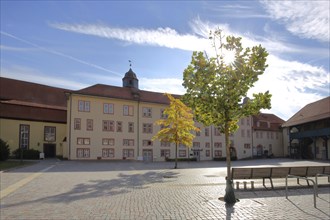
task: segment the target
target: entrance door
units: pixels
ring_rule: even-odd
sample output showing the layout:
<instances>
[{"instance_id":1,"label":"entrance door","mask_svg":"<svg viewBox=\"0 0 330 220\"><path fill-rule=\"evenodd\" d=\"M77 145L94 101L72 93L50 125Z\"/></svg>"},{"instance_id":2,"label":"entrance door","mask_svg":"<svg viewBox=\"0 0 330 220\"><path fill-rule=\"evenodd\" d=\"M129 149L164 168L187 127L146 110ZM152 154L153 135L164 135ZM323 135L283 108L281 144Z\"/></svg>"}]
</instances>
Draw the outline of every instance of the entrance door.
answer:
<instances>
[{"instance_id":1,"label":"entrance door","mask_svg":"<svg viewBox=\"0 0 330 220\"><path fill-rule=\"evenodd\" d=\"M194 156L198 162L199 160L200 162L200 151L194 150L193 152Z\"/></svg>"},{"instance_id":2,"label":"entrance door","mask_svg":"<svg viewBox=\"0 0 330 220\"><path fill-rule=\"evenodd\" d=\"M44 144L43 147L43 151L46 159L47 158L54 158L56 155L56 144Z\"/></svg>"},{"instance_id":3,"label":"entrance door","mask_svg":"<svg viewBox=\"0 0 330 220\"><path fill-rule=\"evenodd\" d=\"M152 162L153 159L153 155L152 150L145 150L147 149L143 150L143 161L148 162Z\"/></svg>"}]
</instances>

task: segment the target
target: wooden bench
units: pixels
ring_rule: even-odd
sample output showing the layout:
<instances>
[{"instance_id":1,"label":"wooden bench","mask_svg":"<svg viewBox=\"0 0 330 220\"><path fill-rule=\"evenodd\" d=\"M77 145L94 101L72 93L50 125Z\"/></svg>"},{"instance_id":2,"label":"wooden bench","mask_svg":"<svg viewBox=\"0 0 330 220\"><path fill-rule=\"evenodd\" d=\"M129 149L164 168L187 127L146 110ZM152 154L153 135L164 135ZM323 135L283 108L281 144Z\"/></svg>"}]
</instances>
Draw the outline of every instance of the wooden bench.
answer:
<instances>
[{"instance_id":1,"label":"wooden bench","mask_svg":"<svg viewBox=\"0 0 330 220\"><path fill-rule=\"evenodd\" d=\"M328 176L328 182L330 182L330 166L299 166L295 167L236 167L232 168L231 177L232 180L245 179L263 179L263 185L265 188L265 179L269 179L272 189L274 188L272 178L286 178L288 175L293 176L297 176L297 184L299 184L299 177L315 177L316 183L318 183L317 178L321 176ZM308 185L310 181L306 180Z\"/></svg>"}]
</instances>

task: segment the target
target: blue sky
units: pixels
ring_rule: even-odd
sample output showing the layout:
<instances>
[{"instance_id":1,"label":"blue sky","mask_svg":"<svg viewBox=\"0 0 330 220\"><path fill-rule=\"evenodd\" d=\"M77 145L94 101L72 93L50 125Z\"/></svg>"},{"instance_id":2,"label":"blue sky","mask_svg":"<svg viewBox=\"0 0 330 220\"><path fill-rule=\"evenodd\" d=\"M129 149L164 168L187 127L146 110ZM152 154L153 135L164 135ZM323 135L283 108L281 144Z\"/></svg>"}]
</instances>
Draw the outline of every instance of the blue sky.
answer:
<instances>
[{"instance_id":1,"label":"blue sky","mask_svg":"<svg viewBox=\"0 0 330 220\"><path fill-rule=\"evenodd\" d=\"M243 46L251 47L260 44L270 52L267 61L269 66L254 87L250 90L248 95L269 90L272 94L272 109L262 111L273 113L286 120L307 104L329 96L329 55L330 45L329 22L330 4L328 0L316 1L145 1L1 1L1 76L16 79L76 90L99 83L118 86L122 85L122 78L129 68L128 60L132 60L132 68L139 78L140 89L181 94L185 92L182 86L182 73L190 63L192 52L197 50L209 52L210 48L208 33L218 27L222 29L226 35L242 36Z\"/></svg>"}]
</instances>

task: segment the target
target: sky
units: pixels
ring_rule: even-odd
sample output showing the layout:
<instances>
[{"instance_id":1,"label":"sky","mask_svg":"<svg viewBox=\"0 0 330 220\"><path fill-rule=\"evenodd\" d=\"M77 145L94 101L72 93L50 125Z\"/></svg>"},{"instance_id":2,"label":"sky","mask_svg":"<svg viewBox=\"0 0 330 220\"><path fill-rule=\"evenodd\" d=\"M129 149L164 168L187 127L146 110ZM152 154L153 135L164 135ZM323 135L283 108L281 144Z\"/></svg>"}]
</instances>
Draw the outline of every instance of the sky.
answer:
<instances>
[{"instance_id":1,"label":"sky","mask_svg":"<svg viewBox=\"0 0 330 220\"><path fill-rule=\"evenodd\" d=\"M261 0L227 1L27 1L11 1L1 0L1 28L0 35L1 69L0 76L67 89L78 90L98 83L122 87L122 79L131 66L139 80L139 88L143 90L176 94L184 94L183 79L183 71L190 63L193 51L202 51L210 54L209 31L220 28L226 36L232 35L242 38L243 47L263 46L268 52L267 62L268 66L265 72L248 92L249 98L254 93L269 91L272 95L272 108L261 112L272 113L285 120L291 117L305 105L330 95L329 70L330 37L329 30L330 4L328 0L292 1Z\"/></svg>"}]
</instances>

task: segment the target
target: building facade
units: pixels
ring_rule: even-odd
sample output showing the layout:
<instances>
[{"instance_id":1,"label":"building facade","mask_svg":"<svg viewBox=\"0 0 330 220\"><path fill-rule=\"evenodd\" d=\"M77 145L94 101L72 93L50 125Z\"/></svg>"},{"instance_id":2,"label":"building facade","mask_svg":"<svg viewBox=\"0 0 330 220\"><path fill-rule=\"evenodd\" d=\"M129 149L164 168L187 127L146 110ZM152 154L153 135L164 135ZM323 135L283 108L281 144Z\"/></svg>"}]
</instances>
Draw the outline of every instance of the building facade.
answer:
<instances>
[{"instance_id":1,"label":"building facade","mask_svg":"<svg viewBox=\"0 0 330 220\"><path fill-rule=\"evenodd\" d=\"M330 96L307 105L300 110L294 115L286 122L282 125L285 138L284 145L284 151L286 155L292 158L313 159L317 159L330 160Z\"/></svg>"},{"instance_id":2,"label":"building facade","mask_svg":"<svg viewBox=\"0 0 330 220\"><path fill-rule=\"evenodd\" d=\"M11 151L19 147L36 149L45 153L47 157L60 156L73 160L130 160L163 161L167 158L175 158L175 144L161 142L157 140L152 141L152 137L162 128L154 123L164 117L163 111L169 104L168 98L161 93L140 90L138 86L138 79L135 73L130 68L123 78L123 87L98 84L76 91L60 89L37 84L1 78L1 84L7 84L7 88L1 87L1 105L0 124L1 128L0 137L10 145ZM272 155L278 157L283 157L283 139L280 125L284 121L274 115L261 113L257 115L244 118L239 121L239 130L230 135L231 149L231 156L241 159ZM199 160L209 160L226 157L225 137L215 126L206 127L196 121L196 125L199 129L191 147L179 146L178 151L178 158L189 158L193 157ZM12 93L16 95L12 97L5 97ZM17 112L24 111L23 117ZM27 105L29 110L22 110ZM14 86L16 84L16 89L9 89ZM29 100L23 93L28 94ZM179 98L178 94L173 96Z\"/></svg>"}]
</instances>

